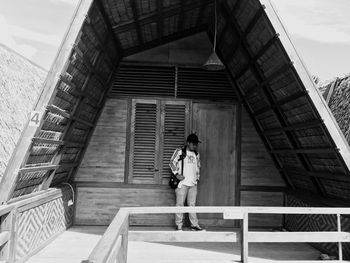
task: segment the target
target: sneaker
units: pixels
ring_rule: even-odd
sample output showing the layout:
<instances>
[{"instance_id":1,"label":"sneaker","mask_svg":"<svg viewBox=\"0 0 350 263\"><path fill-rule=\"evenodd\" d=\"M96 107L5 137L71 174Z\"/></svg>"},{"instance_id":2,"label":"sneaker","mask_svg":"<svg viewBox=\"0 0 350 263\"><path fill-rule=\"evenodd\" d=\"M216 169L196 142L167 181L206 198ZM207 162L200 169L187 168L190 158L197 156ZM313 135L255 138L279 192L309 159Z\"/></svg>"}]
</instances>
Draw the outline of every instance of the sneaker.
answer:
<instances>
[{"instance_id":1,"label":"sneaker","mask_svg":"<svg viewBox=\"0 0 350 263\"><path fill-rule=\"evenodd\" d=\"M191 230L194 231L204 231L206 230L202 228L198 225L196 226L191 226Z\"/></svg>"},{"instance_id":2,"label":"sneaker","mask_svg":"<svg viewBox=\"0 0 350 263\"><path fill-rule=\"evenodd\" d=\"M176 229L178 230L176 231L182 231L182 226L178 225Z\"/></svg>"}]
</instances>

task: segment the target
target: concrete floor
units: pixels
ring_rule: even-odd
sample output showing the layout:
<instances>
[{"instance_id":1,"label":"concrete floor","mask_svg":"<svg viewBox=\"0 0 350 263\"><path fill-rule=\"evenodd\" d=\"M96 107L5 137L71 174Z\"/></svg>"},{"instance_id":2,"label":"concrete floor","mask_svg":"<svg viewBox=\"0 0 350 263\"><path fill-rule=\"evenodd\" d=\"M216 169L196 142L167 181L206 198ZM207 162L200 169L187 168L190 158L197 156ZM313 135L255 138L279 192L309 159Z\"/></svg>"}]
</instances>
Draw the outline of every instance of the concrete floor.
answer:
<instances>
[{"instance_id":1,"label":"concrete floor","mask_svg":"<svg viewBox=\"0 0 350 263\"><path fill-rule=\"evenodd\" d=\"M128 247L128 263L176 263L185 263L189 262L194 263L217 263L240 262L240 246L236 243L155 243L130 241ZM82 260L87 259L89 254L104 232L107 227L80 227L76 226L71 228L62 234L46 247L27 261L29 263L63 263L80 263ZM249 262L277 262L281 260L317 260L321 253L307 244L278 244L272 243L270 244L250 244L249 251Z\"/></svg>"}]
</instances>

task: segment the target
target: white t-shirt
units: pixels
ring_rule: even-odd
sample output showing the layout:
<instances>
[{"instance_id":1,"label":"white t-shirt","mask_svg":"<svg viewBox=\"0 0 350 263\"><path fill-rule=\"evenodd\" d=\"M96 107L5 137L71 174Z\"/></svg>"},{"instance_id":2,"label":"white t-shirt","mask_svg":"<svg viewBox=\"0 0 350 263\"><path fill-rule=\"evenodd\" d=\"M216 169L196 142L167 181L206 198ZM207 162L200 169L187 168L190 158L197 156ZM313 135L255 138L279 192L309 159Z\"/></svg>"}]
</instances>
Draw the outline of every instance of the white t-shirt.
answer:
<instances>
[{"instance_id":1,"label":"white t-shirt","mask_svg":"<svg viewBox=\"0 0 350 263\"><path fill-rule=\"evenodd\" d=\"M197 161L197 157L195 153L191 151L187 150L186 152L186 156L184 160L184 170L183 174L185 178L185 179L180 182L178 187L181 188L181 185L192 186L196 185L197 183L197 172L198 166Z\"/></svg>"}]
</instances>

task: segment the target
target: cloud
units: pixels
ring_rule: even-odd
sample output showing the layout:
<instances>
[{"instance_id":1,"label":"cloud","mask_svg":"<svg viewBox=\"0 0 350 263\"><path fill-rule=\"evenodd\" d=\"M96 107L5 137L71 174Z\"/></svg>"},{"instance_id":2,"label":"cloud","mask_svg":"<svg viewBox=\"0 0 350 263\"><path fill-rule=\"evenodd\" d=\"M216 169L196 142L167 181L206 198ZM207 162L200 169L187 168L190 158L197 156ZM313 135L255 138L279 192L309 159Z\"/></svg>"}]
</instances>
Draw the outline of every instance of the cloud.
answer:
<instances>
[{"instance_id":1,"label":"cloud","mask_svg":"<svg viewBox=\"0 0 350 263\"><path fill-rule=\"evenodd\" d=\"M1 31L0 38L0 42L4 44L22 55L30 59L33 59L38 50L38 49L30 45L24 44L19 44L15 39L12 31L11 30L11 26L8 25L6 19L2 16L0 14L0 33Z\"/></svg>"},{"instance_id":2,"label":"cloud","mask_svg":"<svg viewBox=\"0 0 350 263\"><path fill-rule=\"evenodd\" d=\"M35 46L27 44L20 43L20 39L29 40L35 42L37 42L55 47L58 47L61 41L61 39L56 35L52 35L44 34L34 31L18 26L9 24L4 16L0 15L0 42L8 46L29 59L33 59L38 50Z\"/></svg>"},{"instance_id":3,"label":"cloud","mask_svg":"<svg viewBox=\"0 0 350 263\"><path fill-rule=\"evenodd\" d=\"M57 4L58 3L62 3L76 6L80 0L49 0L52 2Z\"/></svg>"},{"instance_id":4,"label":"cloud","mask_svg":"<svg viewBox=\"0 0 350 263\"><path fill-rule=\"evenodd\" d=\"M324 43L350 43L350 21L348 18L348 11L350 7L350 2L347 0L298 0L291 1L281 0L274 0L275 5L276 5L280 15L291 35Z\"/></svg>"}]
</instances>

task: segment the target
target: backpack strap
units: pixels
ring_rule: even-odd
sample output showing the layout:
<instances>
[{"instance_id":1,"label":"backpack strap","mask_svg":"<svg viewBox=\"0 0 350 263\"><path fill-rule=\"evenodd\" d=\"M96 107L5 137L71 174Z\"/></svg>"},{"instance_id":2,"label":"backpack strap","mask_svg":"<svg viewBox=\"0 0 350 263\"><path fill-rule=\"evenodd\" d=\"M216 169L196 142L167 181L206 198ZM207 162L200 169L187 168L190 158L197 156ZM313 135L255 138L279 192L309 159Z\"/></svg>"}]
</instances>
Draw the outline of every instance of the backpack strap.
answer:
<instances>
[{"instance_id":1,"label":"backpack strap","mask_svg":"<svg viewBox=\"0 0 350 263\"><path fill-rule=\"evenodd\" d=\"M181 170L183 176L184 174L184 160L186 156L186 146L182 148L181 163Z\"/></svg>"}]
</instances>

